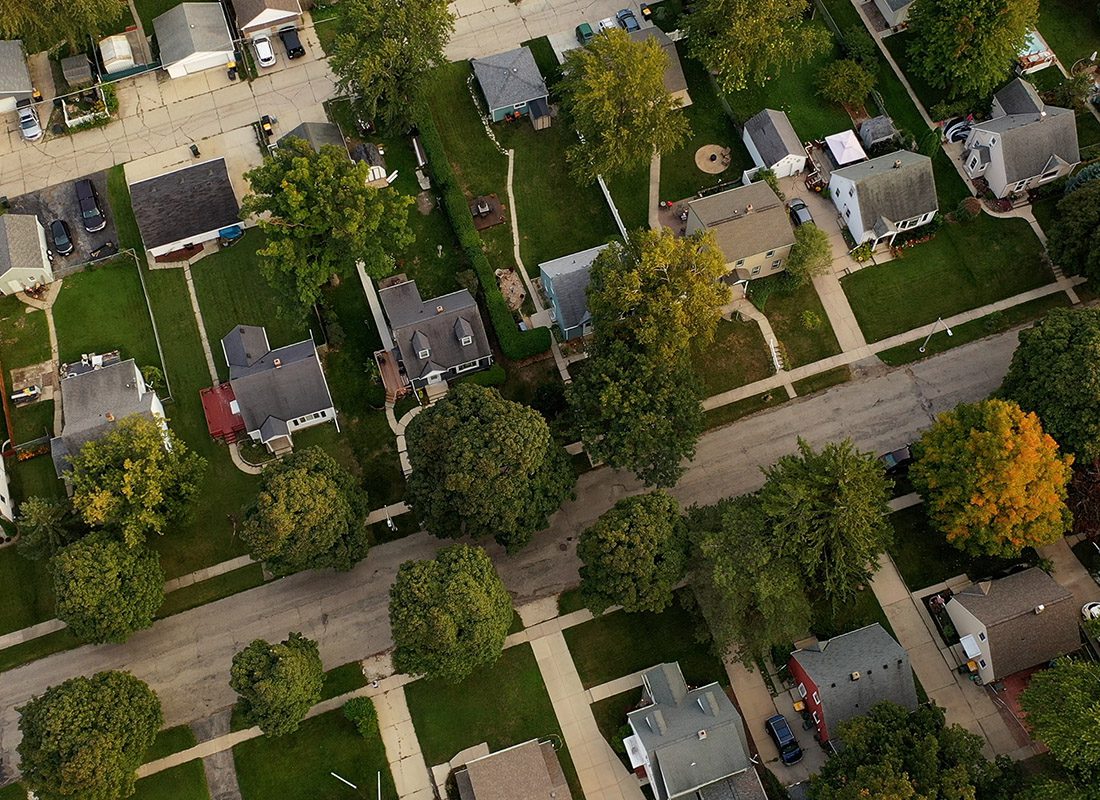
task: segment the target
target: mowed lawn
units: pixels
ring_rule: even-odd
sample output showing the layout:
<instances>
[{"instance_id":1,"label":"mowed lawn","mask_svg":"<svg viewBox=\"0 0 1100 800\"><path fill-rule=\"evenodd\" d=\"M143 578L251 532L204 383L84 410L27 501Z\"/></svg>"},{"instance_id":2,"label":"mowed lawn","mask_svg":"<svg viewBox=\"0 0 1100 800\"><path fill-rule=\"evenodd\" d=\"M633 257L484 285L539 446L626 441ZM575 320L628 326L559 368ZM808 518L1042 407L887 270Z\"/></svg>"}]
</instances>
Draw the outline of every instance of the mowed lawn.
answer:
<instances>
[{"instance_id":1,"label":"mowed lawn","mask_svg":"<svg viewBox=\"0 0 1100 800\"><path fill-rule=\"evenodd\" d=\"M606 181L624 225L630 231L648 228L649 202L650 165L643 165L620 175L613 176Z\"/></svg>"},{"instance_id":2,"label":"mowed lawn","mask_svg":"<svg viewBox=\"0 0 1100 800\"><path fill-rule=\"evenodd\" d=\"M1024 292L1050 282L1053 278L1043 259L1042 246L1026 221L1019 219L999 219L983 214L972 222L944 224L933 240L905 250L901 258L879 265L862 269L843 279L841 283L863 332L871 343L930 322Z\"/></svg>"},{"instance_id":3,"label":"mowed lawn","mask_svg":"<svg viewBox=\"0 0 1100 800\"><path fill-rule=\"evenodd\" d=\"M131 800L210 800L210 795L206 780L202 760L196 759L170 769L152 775L137 781L135 793L131 796Z\"/></svg>"},{"instance_id":4,"label":"mowed lawn","mask_svg":"<svg viewBox=\"0 0 1100 800\"><path fill-rule=\"evenodd\" d=\"M46 317L44 312L25 305L15 296L0 297L0 359L7 374L5 381L9 380L12 369L46 361L50 358L50 347Z\"/></svg>"},{"instance_id":5,"label":"mowed lawn","mask_svg":"<svg viewBox=\"0 0 1100 800\"><path fill-rule=\"evenodd\" d=\"M714 340L693 351L692 358L694 369L702 385L705 396L711 396L767 377L774 373L770 352L758 325L754 322L728 321L723 319L719 322Z\"/></svg>"},{"instance_id":6,"label":"mowed lawn","mask_svg":"<svg viewBox=\"0 0 1100 800\"><path fill-rule=\"evenodd\" d=\"M785 282L783 275L754 280L750 285L751 300L766 315L785 353L787 368L805 365L839 353L840 347L820 299L812 283L803 285L790 290L781 288Z\"/></svg>"},{"instance_id":7,"label":"mowed lawn","mask_svg":"<svg viewBox=\"0 0 1100 800\"><path fill-rule=\"evenodd\" d=\"M0 548L0 586L4 586L4 602L0 604L0 635L24 628L52 618L55 612L52 577L45 561L31 561L19 556L16 547ZM35 461L49 461L49 457Z\"/></svg>"},{"instance_id":8,"label":"mowed lawn","mask_svg":"<svg viewBox=\"0 0 1100 800\"><path fill-rule=\"evenodd\" d=\"M1100 47L1100 18L1095 5L1085 0L1040 0L1038 29L1068 70L1079 59L1088 57Z\"/></svg>"}]
</instances>

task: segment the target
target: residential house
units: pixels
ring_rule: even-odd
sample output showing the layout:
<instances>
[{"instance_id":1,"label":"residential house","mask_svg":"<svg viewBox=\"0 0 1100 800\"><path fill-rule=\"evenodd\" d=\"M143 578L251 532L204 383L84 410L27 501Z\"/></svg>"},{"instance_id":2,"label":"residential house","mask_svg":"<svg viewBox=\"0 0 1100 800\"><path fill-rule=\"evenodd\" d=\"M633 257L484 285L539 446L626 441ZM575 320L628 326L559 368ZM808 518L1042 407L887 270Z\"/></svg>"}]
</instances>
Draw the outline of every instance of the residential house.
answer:
<instances>
[{"instance_id":1,"label":"residential house","mask_svg":"<svg viewBox=\"0 0 1100 800\"><path fill-rule=\"evenodd\" d=\"M1077 616L1078 610L1073 594L1041 569L1034 567L1006 577L978 582L954 593L946 605L946 610L962 641L964 653L977 664L977 672L983 683L988 683L1077 650L1081 645Z\"/></svg>"},{"instance_id":2,"label":"residential house","mask_svg":"<svg viewBox=\"0 0 1100 800\"><path fill-rule=\"evenodd\" d=\"M888 701L913 711L918 706L913 675L908 654L879 623L862 628L792 652L788 664L789 671L817 729L815 737L823 743L834 737L839 726L850 719L866 714L871 707L881 702Z\"/></svg>"},{"instance_id":3,"label":"residential house","mask_svg":"<svg viewBox=\"0 0 1100 800\"><path fill-rule=\"evenodd\" d=\"M1072 110L1045 104L1032 85L1019 77L994 94L991 119L974 123L965 143L962 159L966 174L972 178L984 177L991 191L1000 199L1069 174L1080 161L1075 115Z\"/></svg>"},{"instance_id":4,"label":"residential house","mask_svg":"<svg viewBox=\"0 0 1100 800\"><path fill-rule=\"evenodd\" d=\"M281 28L300 25L302 10L299 0L231 0L237 26L246 39L262 34L271 34Z\"/></svg>"},{"instance_id":5,"label":"residential house","mask_svg":"<svg viewBox=\"0 0 1100 800\"><path fill-rule=\"evenodd\" d=\"M50 447L56 473L60 478L70 465L70 459L88 442L103 437L121 420L134 414L155 420L166 428L163 406L155 391L147 386L134 359L121 360L118 351L102 355L89 354L78 363L62 365L60 371L60 388L64 423L60 434L51 440Z\"/></svg>"},{"instance_id":6,"label":"residential house","mask_svg":"<svg viewBox=\"0 0 1100 800\"><path fill-rule=\"evenodd\" d=\"M592 333L592 320L587 305L586 289L589 283L591 265L597 257L608 245L604 244L539 264L541 284L552 309L554 318L563 338L568 341Z\"/></svg>"},{"instance_id":7,"label":"residential house","mask_svg":"<svg viewBox=\"0 0 1100 800\"><path fill-rule=\"evenodd\" d=\"M624 741L632 768L644 773L657 800L685 800L734 798L738 800L765 800L764 791L749 755L742 717L720 685L715 683L692 689L687 686L678 662L660 664L642 673L644 706L629 713L627 720L633 734Z\"/></svg>"},{"instance_id":8,"label":"residential house","mask_svg":"<svg viewBox=\"0 0 1100 800\"><path fill-rule=\"evenodd\" d=\"M880 115L863 121L859 127L859 138L864 148L868 150L879 145L898 141L900 135L891 118L886 115Z\"/></svg>"},{"instance_id":9,"label":"residential house","mask_svg":"<svg viewBox=\"0 0 1100 800\"><path fill-rule=\"evenodd\" d=\"M666 33L658 27L652 26L630 32L629 36L636 42L644 42L651 39L655 40L665 53L668 59L667 65L663 75L664 86L674 99L679 100L681 107L691 106L692 101L688 91L687 81L680 61L676 45Z\"/></svg>"},{"instance_id":10,"label":"residential house","mask_svg":"<svg viewBox=\"0 0 1100 800\"><path fill-rule=\"evenodd\" d=\"M490 118L496 123L513 114L529 116L536 129L550 127L549 93L542 75L529 48L521 47L506 52L471 60L472 67L488 106Z\"/></svg>"},{"instance_id":11,"label":"residential house","mask_svg":"<svg viewBox=\"0 0 1100 800\"><path fill-rule=\"evenodd\" d=\"M767 183L761 181L727 190L688 202L688 215L685 231L689 235L701 230L712 232L730 271L729 277L736 280L750 279L774 274L781 270L795 241L794 233L785 206Z\"/></svg>"},{"instance_id":12,"label":"residential house","mask_svg":"<svg viewBox=\"0 0 1100 800\"><path fill-rule=\"evenodd\" d=\"M867 242L875 247L883 243L892 244L898 233L928 224L939 210L931 158L905 150L898 151L835 170L831 174L828 188L830 196L856 244Z\"/></svg>"},{"instance_id":13,"label":"residential house","mask_svg":"<svg viewBox=\"0 0 1100 800\"><path fill-rule=\"evenodd\" d=\"M455 770L454 777L460 800L550 800L555 797L565 800L570 797L570 791L555 748L550 741L531 740L472 760Z\"/></svg>"},{"instance_id":14,"label":"residential house","mask_svg":"<svg viewBox=\"0 0 1100 800\"><path fill-rule=\"evenodd\" d=\"M53 276L45 232L37 217L33 215L7 213L0 216L0 295L9 295L53 282Z\"/></svg>"},{"instance_id":15,"label":"residential house","mask_svg":"<svg viewBox=\"0 0 1100 800\"><path fill-rule=\"evenodd\" d=\"M415 389L487 368L493 363L492 353L482 320L473 296L465 289L427 300L422 300L414 280L406 280L380 289L379 296L390 328L397 353L397 359L407 381Z\"/></svg>"},{"instance_id":16,"label":"residential house","mask_svg":"<svg viewBox=\"0 0 1100 800\"><path fill-rule=\"evenodd\" d=\"M160 55L161 64L172 78L178 78L212 68L225 68L234 58L235 47L221 3L201 2L183 2L155 18L153 22L153 28Z\"/></svg>"},{"instance_id":17,"label":"residential house","mask_svg":"<svg viewBox=\"0 0 1100 800\"><path fill-rule=\"evenodd\" d=\"M144 245L151 255L172 260L172 254L192 248L217 238L221 229L241 224L240 209L223 157L185 167L129 185L132 203Z\"/></svg>"},{"instance_id":18,"label":"residential house","mask_svg":"<svg viewBox=\"0 0 1100 800\"><path fill-rule=\"evenodd\" d=\"M33 93L33 86L26 60L22 40L0 40L0 113L12 112L20 102L31 100Z\"/></svg>"},{"instance_id":19,"label":"residential house","mask_svg":"<svg viewBox=\"0 0 1100 800\"><path fill-rule=\"evenodd\" d=\"M909 10L912 4L913 0L874 0L874 4L890 27L895 28L906 24Z\"/></svg>"},{"instance_id":20,"label":"residential house","mask_svg":"<svg viewBox=\"0 0 1100 800\"><path fill-rule=\"evenodd\" d=\"M743 141L756 167L773 171L777 177L787 177L801 173L805 167L807 154L785 112L765 109L745 121L742 135Z\"/></svg>"}]
</instances>

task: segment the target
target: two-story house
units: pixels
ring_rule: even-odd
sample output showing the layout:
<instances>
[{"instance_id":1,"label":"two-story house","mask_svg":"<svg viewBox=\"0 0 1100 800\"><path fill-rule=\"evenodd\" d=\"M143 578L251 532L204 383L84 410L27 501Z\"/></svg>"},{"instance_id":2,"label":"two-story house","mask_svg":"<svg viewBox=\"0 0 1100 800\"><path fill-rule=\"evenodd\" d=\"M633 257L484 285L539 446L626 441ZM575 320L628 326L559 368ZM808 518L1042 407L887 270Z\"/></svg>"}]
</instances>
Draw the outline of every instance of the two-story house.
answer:
<instances>
[{"instance_id":1,"label":"two-story house","mask_svg":"<svg viewBox=\"0 0 1100 800\"><path fill-rule=\"evenodd\" d=\"M924 225L933 219L938 210L938 203L931 158L905 150L898 151L835 170L831 174L828 189L830 197L856 244L868 242L874 247L883 244L892 244L898 233Z\"/></svg>"},{"instance_id":2,"label":"two-story house","mask_svg":"<svg viewBox=\"0 0 1100 800\"><path fill-rule=\"evenodd\" d=\"M782 270L795 242L794 232L785 205L767 183L760 181L748 185L734 188L687 202L686 234L691 235L702 230L711 231L726 261L731 277L737 280L745 280L775 274Z\"/></svg>"}]
</instances>

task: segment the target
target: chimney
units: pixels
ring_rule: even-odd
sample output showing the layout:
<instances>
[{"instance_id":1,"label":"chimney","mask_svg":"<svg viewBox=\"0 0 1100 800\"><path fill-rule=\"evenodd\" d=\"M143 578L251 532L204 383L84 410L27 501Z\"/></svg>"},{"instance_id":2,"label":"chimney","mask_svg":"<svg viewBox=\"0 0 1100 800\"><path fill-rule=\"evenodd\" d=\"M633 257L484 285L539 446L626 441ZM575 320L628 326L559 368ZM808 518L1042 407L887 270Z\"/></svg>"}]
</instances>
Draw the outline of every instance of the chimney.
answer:
<instances>
[{"instance_id":1,"label":"chimney","mask_svg":"<svg viewBox=\"0 0 1100 800\"><path fill-rule=\"evenodd\" d=\"M281 359L276 357L273 361L274 368L278 369L281 368Z\"/></svg>"},{"instance_id":2,"label":"chimney","mask_svg":"<svg viewBox=\"0 0 1100 800\"><path fill-rule=\"evenodd\" d=\"M902 164L901 160L895 160L893 167L895 169L899 169L902 165Z\"/></svg>"},{"instance_id":3,"label":"chimney","mask_svg":"<svg viewBox=\"0 0 1100 800\"><path fill-rule=\"evenodd\" d=\"M850 674L850 679L853 681L857 681L861 678L861 673L857 671L855 671Z\"/></svg>"},{"instance_id":4,"label":"chimney","mask_svg":"<svg viewBox=\"0 0 1100 800\"><path fill-rule=\"evenodd\" d=\"M745 210L746 213L751 213L753 210L753 205L751 204L747 204Z\"/></svg>"},{"instance_id":5,"label":"chimney","mask_svg":"<svg viewBox=\"0 0 1100 800\"><path fill-rule=\"evenodd\" d=\"M109 411L105 413L105 418L108 422L112 422L115 421L115 417L112 412Z\"/></svg>"},{"instance_id":6,"label":"chimney","mask_svg":"<svg viewBox=\"0 0 1100 800\"><path fill-rule=\"evenodd\" d=\"M699 730L697 734L698 739L701 740L705 740L707 737L707 731L705 730Z\"/></svg>"},{"instance_id":7,"label":"chimney","mask_svg":"<svg viewBox=\"0 0 1100 800\"><path fill-rule=\"evenodd\" d=\"M436 313L439 314L444 313L445 309L443 305L437 305L436 309Z\"/></svg>"}]
</instances>

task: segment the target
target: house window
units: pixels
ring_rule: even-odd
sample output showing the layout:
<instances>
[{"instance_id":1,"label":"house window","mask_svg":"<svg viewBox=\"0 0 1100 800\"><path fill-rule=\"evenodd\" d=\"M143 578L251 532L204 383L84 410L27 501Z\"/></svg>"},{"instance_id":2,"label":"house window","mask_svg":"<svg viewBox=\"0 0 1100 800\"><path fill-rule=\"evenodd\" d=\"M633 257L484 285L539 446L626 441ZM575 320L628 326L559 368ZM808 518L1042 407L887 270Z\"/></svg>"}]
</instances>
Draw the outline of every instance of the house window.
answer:
<instances>
[{"instance_id":1,"label":"house window","mask_svg":"<svg viewBox=\"0 0 1100 800\"><path fill-rule=\"evenodd\" d=\"M814 723L816 724L820 724L820 718L817 711L816 713L816 711L812 713L812 718Z\"/></svg>"},{"instance_id":2,"label":"house window","mask_svg":"<svg viewBox=\"0 0 1100 800\"><path fill-rule=\"evenodd\" d=\"M1058 168L1043 174L1039 180L1044 181L1050 180L1056 178L1059 174Z\"/></svg>"},{"instance_id":3,"label":"house window","mask_svg":"<svg viewBox=\"0 0 1100 800\"><path fill-rule=\"evenodd\" d=\"M518 111L519 110L523 110L526 106L526 102L522 103L514 104L513 109Z\"/></svg>"},{"instance_id":4,"label":"house window","mask_svg":"<svg viewBox=\"0 0 1100 800\"><path fill-rule=\"evenodd\" d=\"M986 635L984 632L980 632L979 635L979 640L982 641L986 641Z\"/></svg>"},{"instance_id":5,"label":"house window","mask_svg":"<svg viewBox=\"0 0 1100 800\"><path fill-rule=\"evenodd\" d=\"M807 691L804 683L799 683L798 688L799 697L804 698L807 696Z\"/></svg>"},{"instance_id":6,"label":"house window","mask_svg":"<svg viewBox=\"0 0 1100 800\"><path fill-rule=\"evenodd\" d=\"M1027 186L1029 179L1024 179L1016 184L1014 187L1014 191L1019 191L1023 189Z\"/></svg>"},{"instance_id":7,"label":"house window","mask_svg":"<svg viewBox=\"0 0 1100 800\"><path fill-rule=\"evenodd\" d=\"M736 267L742 267L744 264L744 259L740 259L736 261L735 266Z\"/></svg>"},{"instance_id":8,"label":"house window","mask_svg":"<svg viewBox=\"0 0 1100 800\"><path fill-rule=\"evenodd\" d=\"M760 266L756 266L752 268L751 273L752 275L756 275L760 273L761 269L761 267Z\"/></svg>"},{"instance_id":9,"label":"house window","mask_svg":"<svg viewBox=\"0 0 1100 800\"><path fill-rule=\"evenodd\" d=\"M851 209L849 209L845 211L845 216L846 218L850 218L851 213L850 210Z\"/></svg>"},{"instance_id":10,"label":"house window","mask_svg":"<svg viewBox=\"0 0 1100 800\"><path fill-rule=\"evenodd\" d=\"M782 265L784 259L777 259L772 262L771 267L772 270L778 270Z\"/></svg>"},{"instance_id":11,"label":"house window","mask_svg":"<svg viewBox=\"0 0 1100 800\"><path fill-rule=\"evenodd\" d=\"M322 411L318 413L318 417L322 418L326 418L327 416L327 411Z\"/></svg>"},{"instance_id":12,"label":"house window","mask_svg":"<svg viewBox=\"0 0 1100 800\"><path fill-rule=\"evenodd\" d=\"M848 194L849 197L852 197L854 194L854 187L850 187Z\"/></svg>"},{"instance_id":13,"label":"house window","mask_svg":"<svg viewBox=\"0 0 1100 800\"><path fill-rule=\"evenodd\" d=\"M301 422L297 419L293 419L295 420L291 420L291 425L295 427L299 426Z\"/></svg>"},{"instance_id":14,"label":"house window","mask_svg":"<svg viewBox=\"0 0 1100 800\"><path fill-rule=\"evenodd\" d=\"M425 359L429 358L430 354L430 349L424 349L419 351L418 352L418 358Z\"/></svg>"},{"instance_id":15,"label":"house window","mask_svg":"<svg viewBox=\"0 0 1100 800\"><path fill-rule=\"evenodd\" d=\"M972 156L968 163L968 169L973 170L977 166L978 160L977 156Z\"/></svg>"},{"instance_id":16,"label":"house window","mask_svg":"<svg viewBox=\"0 0 1100 800\"><path fill-rule=\"evenodd\" d=\"M995 136L990 138L989 142L989 146L993 146L997 144L997 140Z\"/></svg>"},{"instance_id":17,"label":"house window","mask_svg":"<svg viewBox=\"0 0 1100 800\"><path fill-rule=\"evenodd\" d=\"M766 253L766 257L770 258L771 257L773 256L775 251L774 250L770 250Z\"/></svg>"},{"instance_id":18,"label":"house window","mask_svg":"<svg viewBox=\"0 0 1100 800\"><path fill-rule=\"evenodd\" d=\"M834 195L835 197L839 197L840 193L840 190L838 186L834 191Z\"/></svg>"},{"instance_id":19,"label":"house window","mask_svg":"<svg viewBox=\"0 0 1100 800\"><path fill-rule=\"evenodd\" d=\"M819 693L815 691L812 696L812 700L814 704L820 705L821 701L820 700Z\"/></svg>"},{"instance_id":20,"label":"house window","mask_svg":"<svg viewBox=\"0 0 1100 800\"><path fill-rule=\"evenodd\" d=\"M463 346L467 346L472 344L473 340L473 336L465 336L460 339L460 344Z\"/></svg>"},{"instance_id":21,"label":"house window","mask_svg":"<svg viewBox=\"0 0 1100 800\"><path fill-rule=\"evenodd\" d=\"M980 659L979 662L979 666L983 669L987 667L987 663L985 659Z\"/></svg>"},{"instance_id":22,"label":"house window","mask_svg":"<svg viewBox=\"0 0 1100 800\"><path fill-rule=\"evenodd\" d=\"M455 373L468 371L475 368L479 365L479 360L474 360L472 361L466 362L455 367L454 368Z\"/></svg>"}]
</instances>

